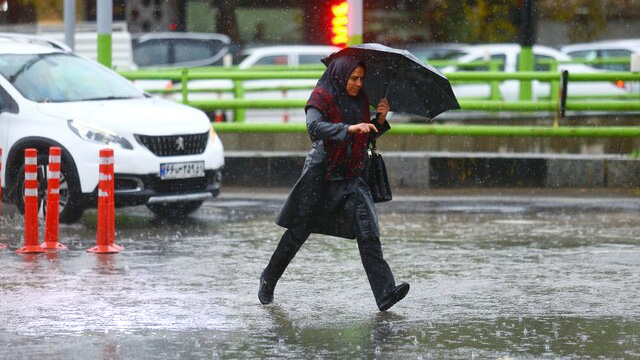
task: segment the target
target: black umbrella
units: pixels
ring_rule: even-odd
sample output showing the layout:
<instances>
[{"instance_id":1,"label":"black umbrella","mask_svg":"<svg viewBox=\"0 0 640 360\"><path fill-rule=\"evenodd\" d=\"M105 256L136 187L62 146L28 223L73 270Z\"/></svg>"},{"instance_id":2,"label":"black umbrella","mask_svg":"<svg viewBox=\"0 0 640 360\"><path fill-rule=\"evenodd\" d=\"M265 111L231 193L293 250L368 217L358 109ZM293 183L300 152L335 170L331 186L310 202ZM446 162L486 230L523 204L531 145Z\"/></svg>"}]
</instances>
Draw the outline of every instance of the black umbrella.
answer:
<instances>
[{"instance_id":1,"label":"black umbrella","mask_svg":"<svg viewBox=\"0 0 640 360\"><path fill-rule=\"evenodd\" d=\"M353 56L365 62L367 67L364 89L371 103L375 105L385 96L388 100L392 111L396 112L413 114L432 118L448 110L460 108L448 79L436 69L422 62L408 51L397 49L374 43L368 43L345 48L321 60L326 66L335 58L343 56Z\"/></svg>"}]
</instances>

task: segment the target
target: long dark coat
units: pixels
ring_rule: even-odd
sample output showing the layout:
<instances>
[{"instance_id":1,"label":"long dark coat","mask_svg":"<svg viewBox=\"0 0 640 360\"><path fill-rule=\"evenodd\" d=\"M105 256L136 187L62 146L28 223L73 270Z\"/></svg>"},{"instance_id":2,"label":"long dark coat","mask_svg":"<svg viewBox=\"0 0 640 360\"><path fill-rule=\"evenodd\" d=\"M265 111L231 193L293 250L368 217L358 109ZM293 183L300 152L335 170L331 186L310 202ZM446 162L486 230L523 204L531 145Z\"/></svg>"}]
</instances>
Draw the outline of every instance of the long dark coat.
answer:
<instances>
[{"instance_id":1,"label":"long dark coat","mask_svg":"<svg viewBox=\"0 0 640 360\"><path fill-rule=\"evenodd\" d=\"M323 234L352 239L357 237L368 238L380 236L375 206L368 186L361 171L357 176L349 178L329 171L331 165L325 144L330 140L332 145L353 141L353 136L347 133L347 127L360 121L357 116L345 116L342 122L336 123L330 122L325 115L315 109L307 107L307 129L312 141L312 147L306 158L302 173L277 216L276 223L284 228L304 227L312 233ZM388 121L381 125L376 121L371 121L379 131L373 136L378 137L390 129Z\"/></svg>"}]
</instances>

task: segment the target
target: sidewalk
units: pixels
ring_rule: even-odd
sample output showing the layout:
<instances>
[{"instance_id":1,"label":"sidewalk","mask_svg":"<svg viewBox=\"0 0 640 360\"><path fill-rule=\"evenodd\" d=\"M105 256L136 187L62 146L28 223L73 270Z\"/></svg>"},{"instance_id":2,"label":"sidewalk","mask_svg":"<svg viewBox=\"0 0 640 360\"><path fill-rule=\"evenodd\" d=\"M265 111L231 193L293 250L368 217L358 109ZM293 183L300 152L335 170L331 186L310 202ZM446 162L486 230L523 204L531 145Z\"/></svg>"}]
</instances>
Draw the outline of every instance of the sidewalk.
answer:
<instances>
[{"instance_id":1,"label":"sidewalk","mask_svg":"<svg viewBox=\"0 0 640 360\"><path fill-rule=\"evenodd\" d=\"M405 201L409 201L414 198L457 198L461 197L482 199L491 198L540 198L544 197L551 198L568 198L597 199L601 198L612 199L634 199L640 201L640 189L612 188L497 188L490 187L484 188L442 189L433 189L391 188L395 199ZM219 198L286 198L291 189L290 187L266 187L262 188L224 185L224 181Z\"/></svg>"},{"instance_id":2,"label":"sidewalk","mask_svg":"<svg viewBox=\"0 0 640 360\"><path fill-rule=\"evenodd\" d=\"M472 189L429 189L425 190L407 189L392 189L394 198L391 202L378 204L381 211L398 211L405 208L420 212L427 211L446 211L452 208L476 209L485 208L489 210L500 212L507 208L515 206L525 209L549 210L553 211L562 209L606 211L618 210L627 211L640 211L640 190L624 189L585 189L515 188L476 188ZM238 199L249 200L263 200L283 203L291 189L282 187L270 188L224 186L219 197L210 201L214 202Z\"/></svg>"}]
</instances>

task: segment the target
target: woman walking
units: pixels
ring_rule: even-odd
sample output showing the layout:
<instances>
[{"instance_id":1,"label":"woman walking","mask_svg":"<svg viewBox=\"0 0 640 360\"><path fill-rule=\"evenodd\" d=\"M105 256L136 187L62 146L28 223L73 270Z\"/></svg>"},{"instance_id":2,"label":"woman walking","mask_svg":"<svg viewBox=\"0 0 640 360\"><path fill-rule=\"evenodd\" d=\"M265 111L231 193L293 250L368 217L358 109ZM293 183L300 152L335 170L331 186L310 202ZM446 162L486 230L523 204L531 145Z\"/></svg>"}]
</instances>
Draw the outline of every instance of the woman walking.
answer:
<instances>
[{"instance_id":1,"label":"woman walking","mask_svg":"<svg viewBox=\"0 0 640 360\"><path fill-rule=\"evenodd\" d=\"M263 304L271 304L276 284L295 255L311 233L322 234L357 240L360 256L379 310L385 311L405 297L409 290L409 284L403 283L396 285L392 272L383 257L375 206L368 186L363 177L368 143L391 128L386 120L389 107L387 100L382 98L376 109L377 118L371 120L368 99L362 88L366 73L366 64L349 55L335 59L330 63L314 89L305 107L307 128L312 141L312 148L306 159L302 173L283 206L276 220L277 224L287 229L283 235L267 266L260 276L259 300Z\"/></svg>"}]
</instances>

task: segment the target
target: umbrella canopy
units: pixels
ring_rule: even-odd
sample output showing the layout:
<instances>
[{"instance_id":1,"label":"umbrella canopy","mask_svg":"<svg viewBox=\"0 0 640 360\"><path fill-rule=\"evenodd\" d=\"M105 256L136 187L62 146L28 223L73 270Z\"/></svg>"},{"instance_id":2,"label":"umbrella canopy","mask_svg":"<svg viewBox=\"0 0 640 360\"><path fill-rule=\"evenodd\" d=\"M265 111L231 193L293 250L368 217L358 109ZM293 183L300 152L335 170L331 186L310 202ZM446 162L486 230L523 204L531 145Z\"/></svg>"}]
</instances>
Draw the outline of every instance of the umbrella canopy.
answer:
<instances>
[{"instance_id":1,"label":"umbrella canopy","mask_svg":"<svg viewBox=\"0 0 640 360\"><path fill-rule=\"evenodd\" d=\"M364 89L371 103L375 105L385 96L388 100L392 111L396 112L413 114L432 118L448 110L455 109L461 109L447 78L436 69L424 63L406 50L397 49L374 43L368 43L345 48L321 60L326 66L335 58L343 56L353 56L365 62L367 67Z\"/></svg>"}]
</instances>

